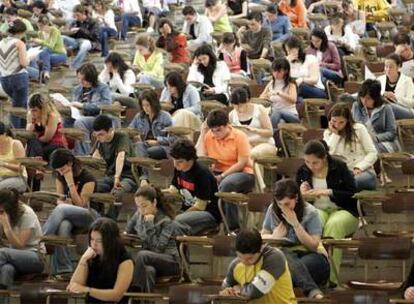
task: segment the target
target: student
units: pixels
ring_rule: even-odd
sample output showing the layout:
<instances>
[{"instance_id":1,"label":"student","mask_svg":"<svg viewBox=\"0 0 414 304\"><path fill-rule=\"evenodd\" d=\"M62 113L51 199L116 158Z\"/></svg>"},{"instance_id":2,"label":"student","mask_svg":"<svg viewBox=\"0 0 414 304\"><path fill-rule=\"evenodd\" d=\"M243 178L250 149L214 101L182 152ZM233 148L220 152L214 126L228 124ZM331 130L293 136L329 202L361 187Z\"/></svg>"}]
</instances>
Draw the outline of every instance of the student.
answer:
<instances>
[{"instance_id":1,"label":"student","mask_svg":"<svg viewBox=\"0 0 414 304\"><path fill-rule=\"evenodd\" d=\"M251 149L248 137L245 133L232 127L229 123L228 114L222 110L215 110L210 112L205 123L203 124L198 142L196 146L197 150L197 155L211 157L218 160L213 169L219 188L219 192L229 192L248 193L254 187L255 181L255 177L253 173L253 166L251 158ZM228 219L229 229L234 230L239 228L238 217L238 208L234 204L226 203L225 206L226 218Z\"/></svg>"},{"instance_id":2,"label":"student","mask_svg":"<svg viewBox=\"0 0 414 304\"><path fill-rule=\"evenodd\" d=\"M143 20L141 10L138 1L134 0L118 0L114 2L118 5L116 6L120 8L121 18L121 31L120 35L122 40L126 40L129 27L132 26L140 26Z\"/></svg>"},{"instance_id":3,"label":"student","mask_svg":"<svg viewBox=\"0 0 414 304\"><path fill-rule=\"evenodd\" d=\"M24 18L18 16L18 9L14 7L10 7L5 9L3 13L5 18L5 22L0 26L0 32L5 33L7 33L11 24L12 24L17 20L22 21L26 27L27 32L28 31L32 31L34 30L32 25L30 21Z\"/></svg>"},{"instance_id":4,"label":"student","mask_svg":"<svg viewBox=\"0 0 414 304\"><path fill-rule=\"evenodd\" d=\"M246 17L248 13L248 4L249 4L247 0L227 0L227 6L231 13L232 13L229 17L230 21L232 21Z\"/></svg>"},{"instance_id":5,"label":"student","mask_svg":"<svg viewBox=\"0 0 414 304\"><path fill-rule=\"evenodd\" d=\"M249 50L246 50L249 59L257 59L261 58L268 59L273 59L273 50L271 46L272 34L270 29L262 26L263 17L261 13L254 12L249 14L247 18L249 21L247 30L246 27L241 27L238 33L242 45L245 44L249 47Z\"/></svg>"},{"instance_id":6,"label":"student","mask_svg":"<svg viewBox=\"0 0 414 304\"><path fill-rule=\"evenodd\" d=\"M173 24L169 19L165 18L160 18L158 27L160 35L156 43L157 47L164 49L168 52L171 58L170 61L172 63L179 63L186 64L190 63L190 59L188 54L187 45L187 39L186 35L177 31L176 30Z\"/></svg>"},{"instance_id":7,"label":"student","mask_svg":"<svg viewBox=\"0 0 414 304\"><path fill-rule=\"evenodd\" d=\"M223 289L220 294L226 296L241 296L258 303L267 304L293 304L297 303L293 289L291 276L286 259L282 252L278 249L263 244L262 238L260 234L257 230L242 230L237 236L235 242L235 246L237 258L233 260L229 266L226 277L222 285Z\"/></svg>"},{"instance_id":8,"label":"student","mask_svg":"<svg viewBox=\"0 0 414 304\"><path fill-rule=\"evenodd\" d=\"M306 54L304 51L302 42L297 36L291 36L284 42L283 47L287 55L287 58L290 64L291 70L291 76L295 78L298 89L298 95L303 98L327 98L324 85L323 85L317 57L311 54Z\"/></svg>"},{"instance_id":9,"label":"student","mask_svg":"<svg viewBox=\"0 0 414 304\"><path fill-rule=\"evenodd\" d=\"M410 36L405 33L398 33L393 40L394 45L396 49L395 51L401 58L402 62L402 66L400 72L411 78L414 79L414 53L410 38Z\"/></svg>"},{"instance_id":10,"label":"student","mask_svg":"<svg viewBox=\"0 0 414 304\"><path fill-rule=\"evenodd\" d=\"M218 61L216 56L212 49L212 47L208 45L202 45L194 52L194 61L189 70L187 78L187 82L198 82L204 84L201 90L202 99L216 100L224 104L228 104L228 97L227 95L228 83L231 77L230 72L225 62L221 61Z\"/></svg>"},{"instance_id":11,"label":"student","mask_svg":"<svg viewBox=\"0 0 414 304\"><path fill-rule=\"evenodd\" d=\"M357 191L368 190L376 190L376 176L373 167L377 159L378 153L371 137L368 132L367 128L362 124L354 122L348 104L342 103L336 103L328 113L328 129L325 129L323 139L327 144L332 155L336 155L344 157L349 170L355 178Z\"/></svg>"},{"instance_id":12,"label":"student","mask_svg":"<svg viewBox=\"0 0 414 304\"><path fill-rule=\"evenodd\" d=\"M57 235L63 237L71 237L73 230L76 229L80 232L86 232L92 223L99 215L93 208L89 208L89 200L88 196L94 192L96 185L95 177L86 169L82 168L79 160L67 149L56 149L51 156L50 165L56 173L56 192L68 196L63 200L59 200L57 205L49 215L46 222L43 227L43 231L44 235ZM52 257L52 273L59 275L66 273L72 273L73 269L69 250L63 246L57 246Z\"/></svg>"},{"instance_id":13,"label":"student","mask_svg":"<svg viewBox=\"0 0 414 304\"><path fill-rule=\"evenodd\" d=\"M229 32L233 31L227 12L227 6L220 1L222 0L205 0L205 14L211 22L213 26L214 32L222 33Z\"/></svg>"},{"instance_id":14,"label":"student","mask_svg":"<svg viewBox=\"0 0 414 304\"><path fill-rule=\"evenodd\" d=\"M20 193L26 192L27 188L26 183L24 179L19 173L21 169L19 165L12 162L17 158L25 157L25 150L23 145L21 141L13 138L12 132L7 128L3 122L0 122L0 190L10 188L14 188Z\"/></svg>"},{"instance_id":15,"label":"student","mask_svg":"<svg viewBox=\"0 0 414 304\"><path fill-rule=\"evenodd\" d=\"M99 23L99 37L101 48L101 56L104 57L108 56L109 50L108 39L112 37L117 37L118 33L117 32L117 28L115 22L115 15L112 9L108 8L106 3L101 0L97 0L94 4L94 8L92 14L92 18L96 19Z\"/></svg>"},{"instance_id":16,"label":"student","mask_svg":"<svg viewBox=\"0 0 414 304\"><path fill-rule=\"evenodd\" d=\"M388 9L390 8L390 4L385 0L353 0L354 6L359 10L365 12L366 24L366 30L368 31L375 30L374 26L376 22L380 22L386 20L388 17Z\"/></svg>"},{"instance_id":17,"label":"student","mask_svg":"<svg viewBox=\"0 0 414 304\"><path fill-rule=\"evenodd\" d=\"M115 131L112 127L112 121L110 117L106 115L100 115L93 121L93 130L98 142L97 147L93 155L94 158L100 158L105 161L106 165L105 177L97 180L96 192L105 193L111 192L114 196L117 202L121 202L122 195L125 193L130 193L136 191L136 184L131 169L131 165L126 158L135 156L135 152L131 142L127 134ZM116 218L117 214L114 215L114 210L110 209L108 213Z\"/></svg>"},{"instance_id":18,"label":"student","mask_svg":"<svg viewBox=\"0 0 414 304\"><path fill-rule=\"evenodd\" d=\"M386 104L381 94L381 84L376 80L367 79L362 85L359 94L359 101L354 103L352 107L352 115L355 121L364 124L367 128L374 143L379 153L396 152L401 149L400 148L395 127L397 126L393 112L390 105Z\"/></svg>"},{"instance_id":19,"label":"student","mask_svg":"<svg viewBox=\"0 0 414 304\"><path fill-rule=\"evenodd\" d=\"M239 44L237 36L232 32L228 32L223 34L222 40L219 49L219 55L218 59L224 61L227 65L230 71L231 76L240 77L247 77L249 73L249 70L247 57L247 53Z\"/></svg>"},{"instance_id":20,"label":"student","mask_svg":"<svg viewBox=\"0 0 414 304\"><path fill-rule=\"evenodd\" d=\"M345 24L345 17L341 14L336 14L330 18L330 25L326 26L324 30L327 36L329 41L333 42L336 46L341 57L354 53L359 50L359 38L358 34L354 33L350 24Z\"/></svg>"},{"instance_id":21,"label":"student","mask_svg":"<svg viewBox=\"0 0 414 304\"><path fill-rule=\"evenodd\" d=\"M96 21L90 17L87 8L82 5L78 5L74 7L73 13L75 20L70 26L70 36L63 36L65 46L71 49L77 49L78 53L71 63L71 68L75 70L79 69L83 62L87 54L92 48L92 43L99 43L99 27Z\"/></svg>"},{"instance_id":22,"label":"student","mask_svg":"<svg viewBox=\"0 0 414 304\"><path fill-rule=\"evenodd\" d=\"M336 239L341 239L354 233L358 227L358 221L357 200L353 198L356 191L355 179L347 167L346 163L329 155L326 144L316 140L311 140L304 146L304 156L305 164L300 167L297 172L296 179L297 183L300 187L301 194L316 198L313 205L317 208L324 228L323 233L323 237L330 237ZM342 255L341 250L334 250L332 258L335 267L339 271ZM335 277L335 273L331 271L330 281L336 283L339 279Z\"/></svg>"},{"instance_id":23,"label":"student","mask_svg":"<svg viewBox=\"0 0 414 304\"><path fill-rule=\"evenodd\" d=\"M156 48L155 39L148 34L142 34L138 36L136 42L136 46L137 50L134 58L133 65L140 70L139 74L137 76L137 80L139 83L152 85L157 88L163 88L164 73L163 64L164 62L162 53Z\"/></svg>"},{"instance_id":24,"label":"student","mask_svg":"<svg viewBox=\"0 0 414 304\"><path fill-rule=\"evenodd\" d=\"M62 132L63 125L61 117L53 101L45 95L37 93L30 96L29 104L28 123L26 127L26 130L33 132L35 137L28 140L26 148L26 154L30 157L40 157L45 160L48 161L52 152L57 148L67 147L68 144L66 139ZM43 177L40 171L37 171L37 176L29 177L29 182L32 186L33 191L40 191L40 181Z\"/></svg>"},{"instance_id":25,"label":"student","mask_svg":"<svg viewBox=\"0 0 414 304\"><path fill-rule=\"evenodd\" d=\"M303 201L299 188L295 181L291 179L285 179L277 182L275 186L273 203L268 208L264 220L262 232L262 237L279 239L286 238L291 242L292 247L282 249L287 259L290 271L292 275L293 283L295 287L300 287L307 297L318 299L323 298L323 294L319 287L329 280L330 267L326 252L321 243L322 229L322 225L319 214L316 208L310 204Z\"/></svg>"},{"instance_id":26,"label":"student","mask_svg":"<svg viewBox=\"0 0 414 304\"><path fill-rule=\"evenodd\" d=\"M111 95L109 87L98 79L98 73L94 64L90 63L84 63L77 71L77 77L80 84L73 88L71 106L82 110L82 117L76 119L73 124L75 128L84 130L85 134L84 140L80 141L75 141L74 151L76 155L88 155L91 151L91 142L90 135L92 131L92 125L95 118L100 112L99 105L107 105L111 104ZM67 124L71 125L73 120L72 120Z\"/></svg>"},{"instance_id":27,"label":"student","mask_svg":"<svg viewBox=\"0 0 414 304\"><path fill-rule=\"evenodd\" d=\"M205 43L210 45L212 42L212 38L213 26L211 22L207 16L198 14L195 9L191 6L185 6L182 11L184 18L183 30L181 31L189 37L188 45L188 49L193 52L199 47Z\"/></svg>"},{"instance_id":28,"label":"student","mask_svg":"<svg viewBox=\"0 0 414 304\"><path fill-rule=\"evenodd\" d=\"M144 90L139 96L139 105L142 111L136 114L136 115L128 127L140 130L140 135L137 142L135 143L137 155L143 157L148 157L156 159L166 159L169 146L171 139L165 129L173 124L171 116L168 112L161 110L161 106L157 95L154 90ZM149 174L148 169L142 168L140 177L141 185L148 184Z\"/></svg>"},{"instance_id":29,"label":"student","mask_svg":"<svg viewBox=\"0 0 414 304\"><path fill-rule=\"evenodd\" d=\"M127 291L133 279L133 271L134 263L123 244L117 224L113 220L106 218L99 218L91 226L89 230L89 246L80 259L76 269L66 289L68 292L77 293L86 293L87 296L86 303L127 303L127 298L123 298L124 293Z\"/></svg>"},{"instance_id":30,"label":"student","mask_svg":"<svg viewBox=\"0 0 414 304\"><path fill-rule=\"evenodd\" d=\"M160 190L151 186L147 185L139 188L135 195L135 202L137 207L137 211L127 224L126 231L128 233L136 234L143 243L143 248L137 254L135 259L134 280L134 288L136 288L141 292L153 292L156 278L162 276L174 276L180 274L180 259L175 238L179 234L178 225L173 221L174 217L174 209L165 200Z\"/></svg>"},{"instance_id":31,"label":"student","mask_svg":"<svg viewBox=\"0 0 414 304\"><path fill-rule=\"evenodd\" d=\"M27 108L29 89L29 76L27 71L25 68L29 63L29 59L26 52L26 46L22 39L27 28L21 20L14 20L8 30L8 37L3 38L0 42L0 49L5 51L0 53L0 64L1 86L5 93L11 98L13 107ZM14 128L24 128L26 124L26 120L10 114L10 121Z\"/></svg>"},{"instance_id":32,"label":"student","mask_svg":"<svg viewBox=\"0 0 414 304\"><path fill-rule=\"evenodd\" d=\"M403 119L409 119L414 118L414 84L412 79L399 71L401 67L401 57L395 53L387 56L384 63L385 74L377 78L381 85L381 93L389 103L393 111L396 120Z\"/></svg>"},{"instance_id":33,"label":"student","mask_svg":"<svg viewBox=\"0 0 414 304\"><path fill-rule=\"evenodd\" d=\"M267 6L265 14L265 18L263 21L263 26L269 28L272 33L272 41L284 41L289 35L292 27L289 19L279 8L276 4L272 4Z\"/></svg>"},{"instance_id":34,"label":"student","mask_svg":"<svg viewBox=\"0 0 414 304\"><path fill-rule=\"evenodd\" d=\"M136 82L136 77L134 72L127 64L118 52L112 52L104 59L105 66L104 70L100 73L98 77L99 81L103 83L108 85L111 91L111 96L113 100L119 97L132 97L134 93L134 89L132 85Z\"/></svg>"},{"instance_id":35,"label":"student","mask_svg":"<svg viewBox=\"0 0 414 304\"><path fill-rule=\"evenodd\" d=\"M27 205L19 201L19 195L17 191L13 189L4 189L0 191L0 224L3 236L9 245L7 248L3 246L0 250L0 271L2 275L0 277L0 287L3 289L9 289L13 287L13 283L16 275L39 273L40 274L44 268L43 256L45 252L44 246L39 246L40 239L42 234L39 220L35 212Z\"/></svg>"},{"instance_id":36,"label":"student","mask_svg":"<svg viewBox=\"0 0 414 304\"><path fill-rule=\"evenodd\" d=\"M289 17L291 24L294 28L307 28L306 19L306 17L307 11L303 0L281 0L279 4L279 8L283 13Z\"/></svg>"},{"instance_id":37,"label":"student","mask_svg":"<svg viewBox=\"0 0 414 304\"><path fill-rule=\"evenodd\" d=\"M170 153L173 160L175 169L173 178L169 190L172 192L179 192L183 198L181 209L182 212L174 219L178 222L190 226L192 235L197 235L207 230L216 228L221 221L221 217L218 210L216 192L218 191L216 179L209 169L203 166L197 162L197 157L196 150L192 142L184 139L176 141L172 146Z\"/></svg>"}]
</instances>

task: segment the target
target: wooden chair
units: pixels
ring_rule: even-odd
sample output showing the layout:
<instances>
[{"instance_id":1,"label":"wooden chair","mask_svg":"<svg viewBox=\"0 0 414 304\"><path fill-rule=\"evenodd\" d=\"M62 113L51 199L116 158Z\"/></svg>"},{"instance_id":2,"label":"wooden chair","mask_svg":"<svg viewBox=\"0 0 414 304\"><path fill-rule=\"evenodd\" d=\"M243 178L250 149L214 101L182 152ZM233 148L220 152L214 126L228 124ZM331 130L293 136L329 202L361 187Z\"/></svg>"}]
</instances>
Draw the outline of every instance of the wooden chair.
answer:
<instances>
[{"instance_id":1,"label":"wooden chair","mask_svg":"<svg viewBox=\"0 0 414 304\"><path fill-rule=\"evenodd\" d=\"M167 295L158 293L144 293L128 292L123 295L128 298L128 304L136 303L133 301L140 301L154 303L169 303L169 299Z\"/></svg>"},{"instance_id":2,"label":"wooden chair","mask_svg":"<svg viewBox=\"0 0 414 304\"><path fill-rule=\"evenodd\" d=\"M86 298L86 293L71 293L63 289L58 289L47 287L45 287L42 291L46 296L46 304L59 303L72 303L77 304L84 303L84 302ZM58 301L53 301L53 299L58 299Z\"/></svg>"},{"instance_id":3,"label":"wooden chair","mask_svg":"<svg viewBox=\"0 0 414 304\"><path fill-rule=\"evenodd\" d=\"M169 289L169 304L179 304L183 303L194 304L208 304L212 302L210 295L214 294L218 295L221 288L218 286L205 286L190 284L185 284L181 285L171 286Z\"/></svg>"},{"instance_id":4,"label":"wooden chair","mask_svg":"<svg viewBox=\"0 0 414 304\"><path fill-rule=\"evenodd\" d=\"M296 36L303 41L302 42L302 43L304 47L307 47L309 44L310 34L310 30L306 28L292 28L291 31L292 34Z\"/></svg>"},{"instance_id":5,"label":"wooden chair","mask_svg":"<svg viewBox=\"0 0 414 304\"><path fill-rule=\"evenodd\" d=\"M399 193L394 193L387 199L382 202L382 212L385 214L389 214L388 221L388 226L392 226L392 230L387 229L377 230L373 231L373 235L377 237L414 237L414 231L405 229L412 223L408 222L403 223L400 219L397 223L390 221L393 219L391 215L394 214L400 214L407 213L414 211L414 192L397 192ZM410 218L408 214L406 218Z\"/></svg>"},{"instance_id":6,"label":"wooden chair","mask_svg":"<svg viewBox=\"0 0 414 304\"><path fill-rule=\"evenodd\" d=\"M408 237L394 238L364 238L359 240L358 253L359 258L364 259L364 281L358 281L354 280L347 283L350 288L357 289L383 291L391 293L398 292L406 278L406 273L405 269L406 265L406 260L410 259L412 246L412 239ZM390 282L382 280L372 281L368 281L368 267L367 260L398 260L402 261L402 282Z\"/></svg>"},{"instance_id":7,"label":"wooden chair","mask_svg":"<svg viewBox=\"0 0 414 304\"><path fill-rule=\"evenodd\" d=\"M308 99L304 99L304 116L306 117L307 125L308 127L312 127L312 121L315 121L315 118L318 123L318 127L322 127L320 125L320 120L321 116L325 114L325 107L331 102L327 99L317 98L306 98Z\"/></svg>"},{"instance_id":8,"label":"wooden chair","mask_svg":"<svg viewBox=\"0 0 414 304\"><path fill-rule=\"evenodd\" d=\"M390 18L395 24L400 25L402 22L402 17L406 14L408 10L406 8L400 7L392 7L388 9L388 13Z\"/></svg>"},{"instance_id":9,"label":"wooden chair","mask_svg":"<svg viewBox=\"0 0 414 304\"><path fill-rule=\"evenodd\" d=\"M412 145L414 142L414 119L400 119L402 120L397 120L397 132L399 141L402 145L403 151L410 152L414 151L413 150Z\"/></svg>"},{"instance_id":10,"label":"wooden chair","mask_svg":"<svg viewBox=\"0 0 414 304\"><path fill-rule=\"evenodd\" d=\"M13 128L11 130L14 137L19 140L25 145L29 139L32 139L36 137L34 133L25 129L17 129Z\"/></svg>"},{"instance_id":11,"label":"wooden chair","mask_svg":"<svg viewBox=\"0 0 414 304\"><path fill-rule=\"evenodd\" d=\"M326 83L326 87L328 95L328 99L333 103L338 102L339 100L339 96L344 93L344 89L342 88L338 88L335 84L335 83L331 81L327 81Z\"/></svg>"},{"instance_id":12,"label":"wooden chair","mask_svg":"<svg viewBox=\"0 0 414 304\"><path fill-rule=\"evenodd\" d=\"M409 158L411 159L405 160L406 161L402 162L401 167L402 173L407 176L407 188L409 189L413 188L412 187L411 177L414 176L414 160L413 158Z\"/></svg>"},{"instance_id":13,"label":"wooden chair","mask_svg":"<svg viewBox=\"0 0 414 304\"><path fill-rule=\"evenodd\" d=\"M234 204L238 206L241 213L240 227L246 227L248 218L247 206L249 198L246 194L231 192L217 192L215 195L219 198L218 202L218 206L223 222L226 233L230 235L231 231L229 227L224 209L224 204L229 203Z\"/></svg>"},{"instance_id":14,"label":"wooden chair","mask_svg":"<svg viewBox=\"0 0 414 304\"><path fill-rule=\"evenodd\" d=\"M229 107L220 102L216 100L202 100L201 103L201 109L204 117L207 117L208 113L214 110L222 109L227 111Z\"/></svg>"},{"instance_id":15,"label":"wooden chair","mask_svg":"<svg viewBox=\"0 0 414 304\"><path fill-rule=\"evenodd\" d=\"M345 75L348 80L351 80L360 82L364 81L364 64L365 60L363 57L351 56L344 56L343 59L344 65Z\"/></svg>"},{"instance_id":16,"label":"wooden chair","mask_svg":"<svg viewBox=\"0 0 414 304\"><path fill-rule=\"evenodd\" d=\"M376 54L378 58L379 59L383 59L389 55L390 54L394 52L395 52L395 46L392 44L381 44L376 47Z\"/></svg>"},{"instance_id":17,"label":"wooden chair","mask_svg":"<svg viewBox=\"0 0 414 304\"><path fill-rule=\"evenodd\" d=\"M272 190L275 182L276 182L277 176L275 176L276 171L277 169L277 165L285 159L283 159L276 155L261 155L253 158L253 162L263 167L264 170L266 170L270 171L270 182L271 188Z\"/></svg>"},{"instance_id":18,"label":"wooden chair","mask_svg":"<svg viewBox=\"0 0 414 304\"><path fill-rule=\"evenodd\" d=\"M391 153L380 153L379 155L379 159L381 171L381 173L384 177L387 176L387 172L386 174L388 168L395 168L399 169L404 161L408 160L413 156L408 153L404 152L395 152ZM390 185L386 184L385 183L385 188L388 189Z\"/></svg>"},{"instance_id":19,"label":"wooden chair","mask_svg":"<svg viewBox=\"0 0 414 304\"><path fill-rule=\"evenodd\" d=\"M133 175L135 180L138 185L140 184L140 180L139 167L144 167L154 174L157 173L162 176L165 180L163 181L168 185L157 185L163 188L167 188L170 182L174 171L174 167L173 163L171 159L165 159L157 160L147 157L130 157L126 159L131 163L131 167ZM152 179L150 174L150 180Z\"/></svg>"},{"instance_id":20,"label":"wooden chair","mask_svg":"<svg viewBox=\"0 0 414 304\"><path fill-rule=\"evenodd\" d=\"M23 158L17 158L11 161L11 163L18 164L19 166L19 175L25 182L28 190L32 192L32 186L27 183L27 179L25 175L27 169L29 172L26 173L30 175L30 171L40 170L45 171L46 171L47 162L43 160L36 157L25 157Z\"/></svg>"},{"instance_id":21,"label":"wooden chair","mask_svg":"<svg viewBox=\"0 0 414 304\"><path fill-rule=\"evenodd\" d=\"M393 30L396 26L397 25L393 22L385 21L381 22L378 22L376 25L377 29L379 32L381 36L379 40L383 42L387 42L391 41L391 30Z\"/></svg>"},{"instance_id":22,"label":"wooden chair","mask_svg":"<svg viewBox=\"0 0 414 304\"><path fill-rule=\"evenodd\" d=\"M290 177L291 178L295 178L297 172L300 167L304 164L304 160L301 158L284 158L283 161L277 164L277 168L276 170L278 174L286 178Z\"/></svg>"},{"instance_id":23,"label":"wooden chair","mask_svg":"<svg viewBox=\"0 0 414 304\"><path fill-rule=\"evenodd\" d=\"M278 127L279 133L279 139L282 146L282 149L285 157L290 157L293 155L298 155L301 150L301 145L303 141L302 139L303 135L307 128L303 125L299 123L279 123ZM290 151L288 147L288 141L290 140L293 146L294 151Z\"/></svg>"},{"instance_id":24,"label":"wooden chair","mask_svg":"<svg viewBox=\"0 0 414 304\"><path fill-rule=\"evenodd\" d=\"M303 134L303 143L304 145L311 140L319 140L323 139L323 137L324 129L307 129Z\"/></svg>"},{"instance_id":25,"label":"wooden chair","mask_svg":"<svg viewBox=\"0 0 414 304\"><path fill-rule=\"evenodd\" d=\"M362 53L366 60L371 61L375 61L376 59L376 55L375 50L376 46L380 44L380 42L377 38L373 38L369 37L370 38L361 38L359 41L362 47Z\"/></svg>"},{"instance_id":26,"label":"wooden chair","mask_svg":"<svg viewBox=\"0 0 414 304\"><path fill-rule=\"evenodd\" d=\"M323 25L326 24L326 23L328 19L326 15L325 14L317 13L309 13L308 12L307 17L311 23L313 23L315 27L319 28L323 28Z\"/></svg>"},{"instance_id":27,"label":"wooden chair","mask_svg":"<svg viewBox=\"0 0 414 304\"><path fill-rule=\"evenodd\" d=\"M345 81L344 84L344 90L346 93L353 94L358 93L362 85L362 81Z\"/></svg>"}]
</instances>

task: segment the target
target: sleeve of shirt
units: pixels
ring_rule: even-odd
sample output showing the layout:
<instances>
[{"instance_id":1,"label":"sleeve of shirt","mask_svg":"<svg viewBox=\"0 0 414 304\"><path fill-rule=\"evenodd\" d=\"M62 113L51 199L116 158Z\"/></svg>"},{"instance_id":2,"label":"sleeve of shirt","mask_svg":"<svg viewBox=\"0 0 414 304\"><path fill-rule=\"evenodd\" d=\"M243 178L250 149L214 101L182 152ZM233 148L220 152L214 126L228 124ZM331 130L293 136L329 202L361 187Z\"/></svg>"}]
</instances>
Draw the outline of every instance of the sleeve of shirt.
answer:
<instances>
[{"instance_id":1,"label":"sleeve of shirt","mask_svg":"<svg viewBox=\"0 0 414 304\"><path fill-rule=\"evenodd\" d=\"M171 96L169 91L166 87L164 88L163 89L161 93L160 100L162 102L168 101L171 101Z\"/></svg>"},{"instance_id":2,"label":"sleeve of shirt","mask_svg":"<svg viewBox=\"0 0 414 304\"><path fill-rule=\"evenodd\" d=\"M237 133L237 144L236 142L238 149L238 156L245 157L250 157L251 155L251 147L248 138L246 134L242 132L241 131L238 135Z\"/></svg>"},{"instance_id":3,"label":"sleeve of shirt","mask_svg":"<svg viewBox=\"0 0 414 304\"><path fill-rule=\"evenodd\" d=\"M230 264L228 268L227 273L222 285L223 288L232 287L239 284L235 279L234 276L234 269L236 266L238 262L238 260L236 257Z\"/></svg>"},{"instance_id":4,"label":"sleeve of shirt","mask_svg":"<svg viewBox=\"0 0 414 304\"><path fill-rule=\"evenodd\" d=\"M190 111L197 115L201 114L201 103L200 96L196 88L192 86L187 85L187 87L186 91L188 91L188 95L186 96L188 103L190 106L185 109L189 111Z\"/></svg>"},{"instance_id":5,"label":"sleeve of shirt","mask_svg":"<svg viewBox=\"0 0 414 304\"><path fill-rule=\"evenodd\" d=\"M126 226L126 227L125 231L129 234L135 234L135 228L138 217L138 213L136 212L128 222Z\"/></svg>"},{"instance_id":6,"label":"sleeve of shirt","mask_svg":"<svg viewBox=\"0 0 414 304\"><path fill-rule=\"evenodd\" d=\"M125 156L127 157L129 153L130 140L128 136L129 135L127 135L123 133L117 133L119 134L118 143L116 148L117 152L117 154L121 152L125 152Z\"/></svg>"},{"instance_id":7,"label":"sleeve of shirt","mask_svg":"<svg viewBox=\"0 0 414 304\"><path fill-rule=\"evenodd\" d=\"M272 203L268 208L266 212L265 217L263 223L263 229L264 229L270 232L273 232L272 222L273 212Z\"/></svg>"},{"instance_id":8,"label":"sleeve of shirt","mask_svg":"<svg viewBox=\"0 0 414 304\"><path fill-rule=\"evenodd\" d=\"M384 121L384 132L380 133L377 133L377 138L379 142L394 141L396 138L396 123L394 115L392 110L390 106L386 104L382 114L383 115L385 116L383 120L382 118L381 121Z\"/></svg>"},{"instance_id":9,"label":"sleeve of shirt","mask_svg":"<svg viewBox=\"0 0 414 304\"><path fill-rule=\"evenodd\" d=\"M305 230L311 235L317 235L321 236L322 234L322 224L320 219L319 214L317 210L312 210L310 214L309 213L309 218L305 224Z\"/></svg>"},{"instance_id":10,"label":"sleeve of shirt","mask_svg":"<svg viewBox=\"0 0 414 304\"><path fill-rule=\"evenodd\" d=\"M282 253L278 250L269 254L265 260L264 260L262 269L257 273L252 282L244 285L241 290L240 294L250 299L256 299L262 297L270 292L273 288L277 281L283 274L286 270L286 261Z\"/></svg>"}]
</instances>

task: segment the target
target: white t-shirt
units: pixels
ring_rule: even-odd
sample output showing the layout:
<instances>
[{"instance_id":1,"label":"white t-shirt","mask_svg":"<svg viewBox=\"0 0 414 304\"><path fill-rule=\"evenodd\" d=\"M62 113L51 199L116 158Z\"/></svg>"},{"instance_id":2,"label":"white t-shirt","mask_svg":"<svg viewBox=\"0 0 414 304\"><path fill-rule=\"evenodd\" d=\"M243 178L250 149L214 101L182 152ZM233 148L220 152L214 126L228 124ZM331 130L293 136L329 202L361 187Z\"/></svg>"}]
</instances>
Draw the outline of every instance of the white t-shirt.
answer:
<instances>
[{"instance_id":1,"label":"white t-shirt","mask_svg":"<svg viewBox=\"0 0 414 304\"><path fill-rule=\"evenodd\" d=\"M314 207L323 210L329 209L334 210L338 209L338 206L330 200L329 196L321 196L320 198L316 199L314 203ZM312 177L312 182L314 190L315 189L328 189L326 178L320 178Z\"/></svg>"},{"instance_id":2,"label":"white t-shirt","mask_svg":"<svg viewBox=\"0 0 414 304\"><path fill-rule=\"evenodd\" d=\"M324 90L324 86L322 82L321 77L319 70L319 65L317 57L313 55L309 54L307 54L303 63L298 62L292 63L291 64L291 77L296 78L306 78L310 77L310 66L315 63L317 63L319 76L317 84L315 86L320 89Z\"/></svg>"}]
</instances>

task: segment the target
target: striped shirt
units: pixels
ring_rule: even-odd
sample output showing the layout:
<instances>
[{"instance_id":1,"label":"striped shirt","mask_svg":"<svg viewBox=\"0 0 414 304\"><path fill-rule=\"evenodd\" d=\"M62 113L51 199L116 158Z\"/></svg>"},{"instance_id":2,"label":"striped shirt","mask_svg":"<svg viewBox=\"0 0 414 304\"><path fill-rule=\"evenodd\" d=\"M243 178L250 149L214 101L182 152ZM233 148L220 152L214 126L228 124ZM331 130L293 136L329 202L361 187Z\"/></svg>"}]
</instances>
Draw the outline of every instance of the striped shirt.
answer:
<instances>
[{"instance_id":1,"label":"striped shirt","mask_svg":"<svg viewBox=\"0 0 414 304\"><path fill-rule=\"evenodd\" d=\"M6 37L0 41L0 75L3 77L27 71L25 69L25 68L20 65L19 58L18 50L16 44L19 39L12 37Z\"/></svg>"}]
</instances>

